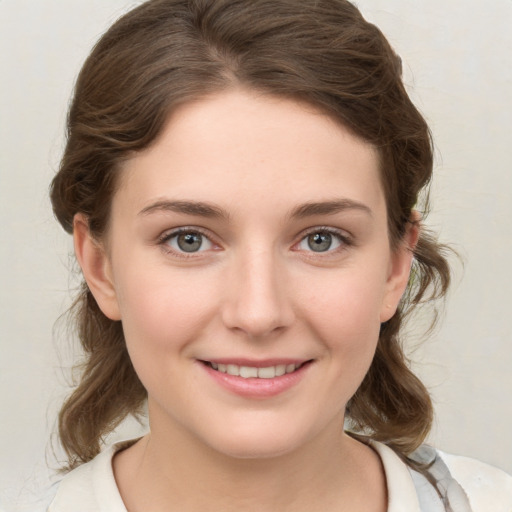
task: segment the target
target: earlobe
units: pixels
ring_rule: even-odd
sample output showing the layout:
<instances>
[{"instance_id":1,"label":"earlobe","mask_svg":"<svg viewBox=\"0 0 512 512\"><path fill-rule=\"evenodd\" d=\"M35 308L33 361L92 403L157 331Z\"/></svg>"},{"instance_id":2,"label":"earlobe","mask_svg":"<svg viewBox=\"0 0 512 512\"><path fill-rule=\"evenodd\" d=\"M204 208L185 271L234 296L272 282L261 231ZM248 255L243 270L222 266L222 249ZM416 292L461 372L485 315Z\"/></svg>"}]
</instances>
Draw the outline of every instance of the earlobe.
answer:
<instances>
[{"instance_id":1,"label":"earlobe","mask_svg":"<svg viewBox=\"0 0 512 512\"><path fill-rule=\"evenodd\" d=\"M381 323L387 321L392 318L396 311L401 298L407 286L413 260L414 250L418 241L420 232L419 212L413 211L410 222L408 224L403 238L399 246L391 256L390 268L386 287L386 291L384 299L382 303L380 318Z\"/></svg>"},{"instance_id":2,"label":"earlobe","mask_svg":"<svg viewBox=\"0 0 512 512\"><path fill-rule=\"evenodd\" d=\"M83 273L85 279L90 290L103 313L112 320L120 320L121 318L114 284L111 273L110 261L103 246L90 234L87 217L82 214L76 214L73 223L73 237L75 254Z\"/></svg>"}]
</instances>

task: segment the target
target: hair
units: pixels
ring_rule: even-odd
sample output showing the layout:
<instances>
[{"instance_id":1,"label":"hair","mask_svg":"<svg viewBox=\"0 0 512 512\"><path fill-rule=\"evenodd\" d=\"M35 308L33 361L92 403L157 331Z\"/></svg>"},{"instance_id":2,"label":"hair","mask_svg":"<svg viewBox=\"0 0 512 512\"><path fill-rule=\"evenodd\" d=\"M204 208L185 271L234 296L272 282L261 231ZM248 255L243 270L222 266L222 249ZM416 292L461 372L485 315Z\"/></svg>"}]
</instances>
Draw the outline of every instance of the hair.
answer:
<instances>
[{"instance_id":1,"label":"hair","mask_svg":"<svg viewBox=\"0 0 512 512\"><path fill-rule=\"evenodd\" d=\"M67 122L67 142L59 170L51 185L51 199L56 217L67 232L72 233L74 214L81 213L87 217L91 235L101 241L108 227L110 208L124 160L153 143L176 106L231 88L241 87L272 95L299 100L315 106L378 149L388 217L388 229L392 248L400 244L421 191L425 194L433 169L433 146L428 125L408 97L401 78L401 62L379 29L365 20L355 6L345 0L149 0L123 16L101 37L83 66L77 80ZM451 279L443 248L432 235L421 228L408 287L393 318L382 326L373 363L359 388L347 405L347 416L353 431L386 443L405 458L421 444L432 426L433 408L427 389L410 369L400 336L405 317L419 304L444 296ZM139 415L147 394L132 365L126 349L121 321L112 321L102 313L85 282L70 311L85 355L79 383L59 413L59 437L68 457L68 469L92 459L100 450L103 439L129 414Z\"/></svg>"}]
</instances>

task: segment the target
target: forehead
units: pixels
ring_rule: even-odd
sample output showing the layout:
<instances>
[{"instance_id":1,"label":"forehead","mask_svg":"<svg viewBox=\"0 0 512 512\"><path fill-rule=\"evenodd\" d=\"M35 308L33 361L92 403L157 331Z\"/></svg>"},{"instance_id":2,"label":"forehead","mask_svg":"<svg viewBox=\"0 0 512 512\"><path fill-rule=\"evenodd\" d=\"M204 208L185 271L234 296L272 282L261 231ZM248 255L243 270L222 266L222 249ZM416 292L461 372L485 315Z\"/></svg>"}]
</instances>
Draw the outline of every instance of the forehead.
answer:
<instances>
[{"instance_id":1,"label":"forehead","mask_svg":"<svg viewBox=\"0 0 512 512\"><path fill-rule=\"evenodd\" d=\"M160 136L149 148L140 152L123 164L119 188L113 203L123 197L132 205L143 208L146 203L164 196L218 202L233 208L281 207L301 203L340 197L371 204L373 209L383 207L384 203L379 173L379 156L376 149L311 105L289 99L285 99L242 90L235 90L217 94L179 107L170 117Z\"/></svg>"}]
</instances>

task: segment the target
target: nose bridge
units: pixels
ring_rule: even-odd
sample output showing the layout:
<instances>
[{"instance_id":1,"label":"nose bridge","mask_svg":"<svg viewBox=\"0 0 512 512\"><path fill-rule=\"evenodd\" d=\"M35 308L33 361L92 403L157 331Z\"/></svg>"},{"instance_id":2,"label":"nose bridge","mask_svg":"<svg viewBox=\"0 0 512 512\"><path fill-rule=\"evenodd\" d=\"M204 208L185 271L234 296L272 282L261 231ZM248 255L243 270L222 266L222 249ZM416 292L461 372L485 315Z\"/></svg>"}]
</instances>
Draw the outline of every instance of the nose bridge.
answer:
<instances>
[{"instance_id":1,"label":"nose bridge","mask_svg":"<svg viewBox=\"0 0 512 512\"><path fill-rule=\"evenodd\" d=\"M260 337L288 326L293 318L293 312L286 289L286 277L277 252L270 247L262 249L250 247L239 251L233 266L233 271L230 277L231 282L227 286L228 295L224 309L224 321L229 328L241 330L251 337Z\"/></svg>"}]
</instances>

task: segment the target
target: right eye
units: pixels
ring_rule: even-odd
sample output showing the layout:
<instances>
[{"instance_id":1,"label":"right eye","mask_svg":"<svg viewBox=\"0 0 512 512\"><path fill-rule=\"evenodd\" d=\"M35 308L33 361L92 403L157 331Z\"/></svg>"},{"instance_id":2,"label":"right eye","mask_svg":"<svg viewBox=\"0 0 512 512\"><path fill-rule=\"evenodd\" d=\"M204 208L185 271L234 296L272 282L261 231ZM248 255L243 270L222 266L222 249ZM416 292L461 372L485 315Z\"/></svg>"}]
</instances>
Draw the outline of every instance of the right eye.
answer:
<instances>
[{"instance_id":1,"label":"right eye","mask_svg":"<svg viewBox=\"0 0 512 512\"><path fill-rule=\"evenodd\" d=\"M162 245L166 246L172 251L179 253L195 253L207 251L212 249L214 245L205 235L198 231L192 230L184 230L182 229L177 231L166 234L160 242Z\"/></svg>"}]
</instances>

